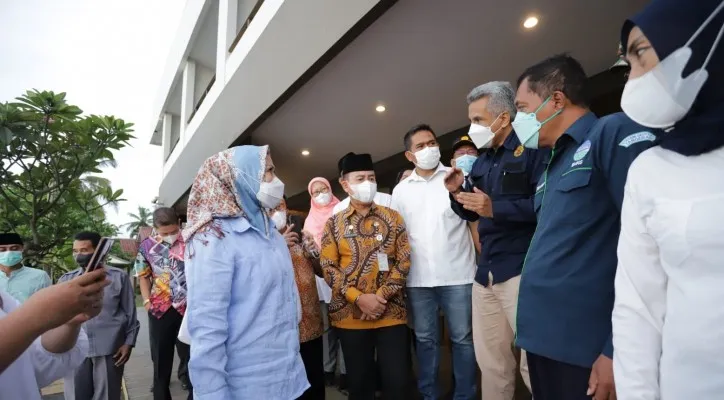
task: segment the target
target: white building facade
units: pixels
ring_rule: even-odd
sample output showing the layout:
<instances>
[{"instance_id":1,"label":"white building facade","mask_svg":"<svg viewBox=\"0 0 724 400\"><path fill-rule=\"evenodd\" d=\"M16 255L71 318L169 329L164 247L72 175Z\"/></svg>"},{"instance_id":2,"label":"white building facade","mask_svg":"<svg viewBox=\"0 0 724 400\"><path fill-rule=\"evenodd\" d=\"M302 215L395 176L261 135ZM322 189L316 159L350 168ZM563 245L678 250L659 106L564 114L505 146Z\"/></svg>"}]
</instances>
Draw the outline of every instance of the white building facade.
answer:
<instances>
[{"instance_id":1,"label":"white building facade","mask_svg":"<svg viewBox=\"0 0 724 400\"><path fill-rule=\"evenodd\" d=\"M581 61L590 75L607 69L614 60L619 29L624 19L642 7L647 1L580 2L575 0L551 0L536 3L537 7L484 0L187 0L182 19L168 58L153 111L158 118L152 130L151 144L163 146L163 173L158 202L167 205L182 204L200 165L207 157L230 146L244 143L269 144L281 177L287 184L287 196L305 192L308 180L315 176L335 177L337 159L349 151L371 153L382 168L395 169L406 165L404 160L387 161L403 151L402 136L414 123L427 122L440 134L459 131L467 125L465 96L472 87L491 80L514 80L526 67L552 54L569 51ZM532 30L521 26L522 21L532 14L540 17L540 25ZM374 111L383 104L385 112Z\"/></svg>"}]
</instances>

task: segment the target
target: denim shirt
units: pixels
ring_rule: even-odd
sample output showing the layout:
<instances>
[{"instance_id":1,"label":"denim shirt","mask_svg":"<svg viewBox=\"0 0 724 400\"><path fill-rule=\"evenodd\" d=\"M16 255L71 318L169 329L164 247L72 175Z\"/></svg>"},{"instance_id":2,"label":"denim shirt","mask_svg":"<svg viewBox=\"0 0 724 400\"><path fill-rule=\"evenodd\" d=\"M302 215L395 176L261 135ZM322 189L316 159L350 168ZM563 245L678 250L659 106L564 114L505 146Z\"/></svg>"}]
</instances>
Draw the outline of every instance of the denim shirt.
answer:
<instances>
[{"instance_id":1,"label":"denim shirt","mask_svg":"<svg viewBox=\"0 0 724 400\"><path fill-rule=\"evenodd\" d=\"M309 387L304 366L299 352L300 346L298 324L300 316L299 301L290 254L285 241L278 232L272 231L268 239L252 227L244 217L214 220L212 228L196 234L187 244L185 257L188 288L187 306L188 326L191 338L190 378L194 385L194 399L199 400L233 400L237 399L290 400L298 398Z\"/></svg>"},{"instance_id":2,"label":"denim shirt","mask_svg":"<svg viewBox=\"0 0 724 400\"><path fill-rule=\"evenodd\" d=\"M538 225L523 267L519 291L517 319L517 344L526 351L569 364L590 368L600 354L612 357L611 320L614 298L614 280L617 264L617 246L620 229L620 213L628 168L639 154L653 145L655 137L649 130L638 125L621 113L610 115L599 119L591 112L576 121L555 144L549 165L538 185L535 197L535 207L538 217Z\"/></svg>"},{"instance_id":3,"label":"denim shirt","mask_svg":"<svg viewBox=\"0 0 724 400\"><path fill-rule=\"evenodd\" d=\"M523 147L512 130L499 149L484 149L473 165L472 169L465 182L464 191L472 193L472 187L476 187L488 195L492 199L493 218L480 217L476 212L467 210L450 194L452 210L463 219L471 222L479 220L478 229L481 247L481 252L474 281L484 286L488 285L489 272L492 273L494 284L501 283L520 275L527 250L536 227L536 218L533 201L536 185L543 172L550 152L546 149L532 150Z\"/></svg>"}]
</instances>

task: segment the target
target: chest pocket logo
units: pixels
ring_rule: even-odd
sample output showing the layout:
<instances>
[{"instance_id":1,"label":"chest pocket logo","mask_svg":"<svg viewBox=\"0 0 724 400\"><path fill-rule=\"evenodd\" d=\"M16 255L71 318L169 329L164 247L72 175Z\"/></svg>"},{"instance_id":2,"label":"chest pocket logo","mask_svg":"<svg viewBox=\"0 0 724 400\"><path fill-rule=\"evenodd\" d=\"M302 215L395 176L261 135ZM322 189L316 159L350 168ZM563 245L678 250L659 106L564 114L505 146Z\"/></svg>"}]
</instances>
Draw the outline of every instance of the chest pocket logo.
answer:
<instances>
[{"instance_id":1,"label":"chest pocket logo","mask_svg":"<svg viewBox=\"0 0 724 400\"><path fill-rule=\"evenodd\" d=\"M517 162L508 162L503 165L503 174L501 180L501 194L506 195L522 195L529 196L533 194L533 188L530 182L529 177L525 169L525 164L522 160Z\"/></svg>"}]
</instances>

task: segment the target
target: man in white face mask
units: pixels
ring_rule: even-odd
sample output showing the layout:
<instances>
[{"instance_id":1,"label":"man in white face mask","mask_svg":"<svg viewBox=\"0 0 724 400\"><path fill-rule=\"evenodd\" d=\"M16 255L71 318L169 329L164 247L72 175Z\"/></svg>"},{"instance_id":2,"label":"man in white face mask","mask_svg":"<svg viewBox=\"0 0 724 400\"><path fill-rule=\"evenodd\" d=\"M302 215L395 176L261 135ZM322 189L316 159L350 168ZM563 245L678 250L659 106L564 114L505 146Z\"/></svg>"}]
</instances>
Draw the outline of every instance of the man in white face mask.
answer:
<instances>
[{"instance_id":1,"label":"man in white face mask","mask_svg":"<svg viewBox=\"0 0 724 400\"><path fill-rule=\"evenodd\" d=\"M410 369L407 315L403 293L410 264L410 250L406 228L401 215L392 209L373 203L377 186L371 155L350 153L340 160L340 184L351 197L350 206L327 221L322 239L320 261L326 281L333 290L329 308L330 324L337 329L345 359L349 397L355 399L370 399L375 397L375 354L380 370L382 398L397 399L409 398L408 383Z\"/></svg>"},{"instance_id":2,"label":"man in white face mask","mask_svg":"<svg viewBox=\"0 0 724 400\"><path fill-rule=\"evenodd\" d=\"M417 358L419 362L418 379L419 391L424 399L440 399L438 375L440 344L439 335L440 328L439 309L442 309L449 328L452 345L453 372L455 381L454 399L470 399L475 397L476 387L475 355L473 346L471 297L473 280L475 273L475 250L467 222L455 214L450 205L449 194L444 185L444 178L450 168L440 164L440 148L432 128L424 123L410 129L404 136L405 157L416 166L411 175L395 187L393 194L393 206L404 218L409 234L411 250L411 267L407 282L407 294L415 333Z\"/></svg>"},{"instance_id":3,"label":"man in white face mask","mask_svg":"<svg viewBox=\"0 0 724 400\"><path fill-rule=\"evenodd\" d=\"M543 172L548 152L524 148L511 124L517 113L514 105L515 91L509 82L493 81L474 88L467 97L469 119L471 123L468 135L480 150L480 154L465 174L465 161L469 162L469 157L456 162L457 168L449 172L445 184L450 194L451 206L457 215L468 221L477 221L481 251L472 291L473 336L476 358L482 372L482 396L490 400L512 400L515 386L517 361L512 348L516 324L517 295L521 272L528 245L537 227L533 201L537 180ZM524 382L530 388L525 353L520 356L520 369Z\"/></svg>"},{"instance_id":4,"label":"man in white face mask","mask_svg":"<svg viewBox=\"0 0 724 400\"><path fill-rule=\"evenodd\" d=\"M180 358L178 373L183 389L192 390L187 371L190 349L188 345L176 340L186 308L187 287L184 257L185 243L180 233L180 221L174 209L162 206L153 212L153 224L157 236L145 239L140 245L135 265L144 307L148 312L151 354L154 365L154 382L153 386L154 398L168 398L170 380L173 367L174 345Z\"/></svg>"},{"instance_id":5,"label":"man in white face mask","mask_svg":"<svg viewBox=\"0 0 724 400\"><path fill-rule=\"evenodd\" d=\"M391 207L392 198L389 194L382 192L375 191L375 192L372 196L372 200L375 204L387 207ZM333 215L338 213L348 208L350 204L350 197L347 197L334 206L333 211ZM345 158L356 155L353 153L349 153L339 160L338 167L342 171L342 162Z\"/></svg>"}]
</instances>

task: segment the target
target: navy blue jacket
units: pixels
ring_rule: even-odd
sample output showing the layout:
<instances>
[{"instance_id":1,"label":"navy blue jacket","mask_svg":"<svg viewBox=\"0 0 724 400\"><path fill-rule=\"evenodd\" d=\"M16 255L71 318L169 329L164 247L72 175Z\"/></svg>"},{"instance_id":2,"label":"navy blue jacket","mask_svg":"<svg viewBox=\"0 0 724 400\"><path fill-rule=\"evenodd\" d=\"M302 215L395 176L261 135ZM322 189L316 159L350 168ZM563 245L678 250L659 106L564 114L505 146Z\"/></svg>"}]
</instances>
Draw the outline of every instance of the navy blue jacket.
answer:
<instances>
[{"instance_id":1,"label":"navy blue jacket","mask_svg":"<svg viewBox=\"0 0 724 400\"><path fill-rule=\"evenodd\" d=\"M549 150L534 150L523 148L513 130L498 149L485 149L475 162L463 190L471 192L473 186L486 193L492 200L493 218L480 217L476 212L466 210L451 196L451 206L457 215L470 222L479 221L478 229L481 245L481 250L475 280L482 285L488 285L488 272L492 272L494 283L501 283L520 275L527 250L536 227L536 218L533 201L536 185L545 167L544 161L548 158Z\"/></svg>"},{"instance_id":2,"label":"navy blue jacket","mask_svg":"<svg viewBox=\"0 0 724 400\"><path fill-rule=\"evenodd\" d=\"M628 169L633 160L642 152L652 146L655 136L620 113L599 119L590 113L577 120L557 141L551 154L551 160L537 188L535 198L538 226L526 258L519 289L517 320L517 344L526 351L555 360L583 367L590 368L600 353L612 358L611 317L614 300L614 280L617 264L617 246L620 229L620 212Z\"/></svg>"}]
</instances>

